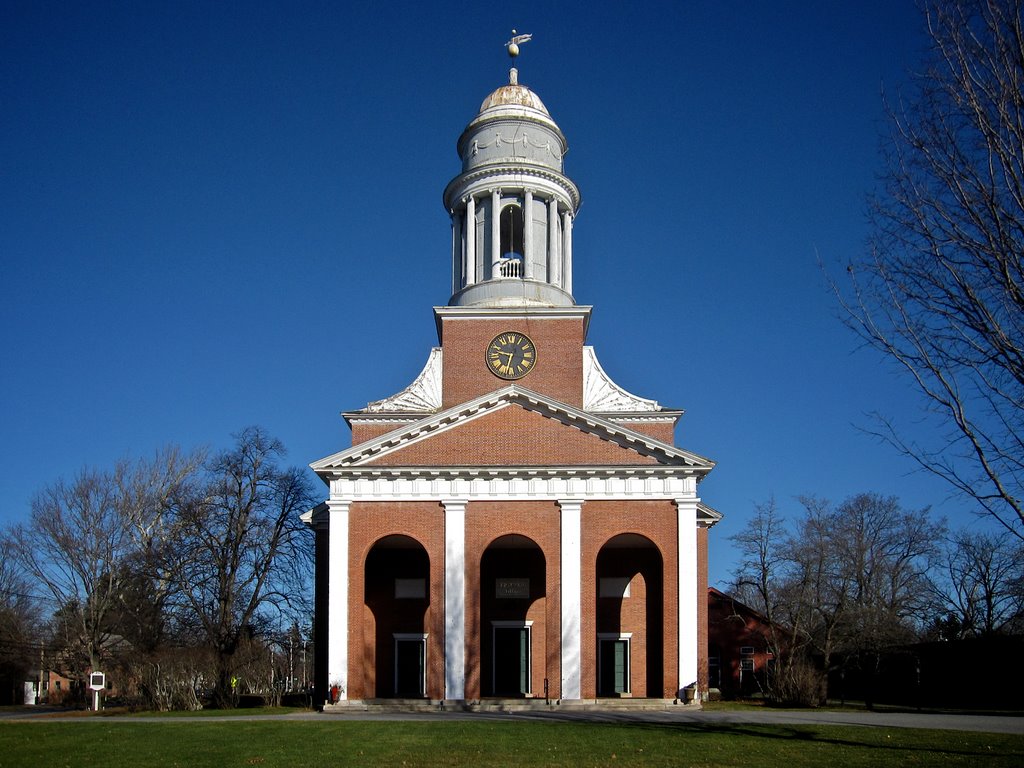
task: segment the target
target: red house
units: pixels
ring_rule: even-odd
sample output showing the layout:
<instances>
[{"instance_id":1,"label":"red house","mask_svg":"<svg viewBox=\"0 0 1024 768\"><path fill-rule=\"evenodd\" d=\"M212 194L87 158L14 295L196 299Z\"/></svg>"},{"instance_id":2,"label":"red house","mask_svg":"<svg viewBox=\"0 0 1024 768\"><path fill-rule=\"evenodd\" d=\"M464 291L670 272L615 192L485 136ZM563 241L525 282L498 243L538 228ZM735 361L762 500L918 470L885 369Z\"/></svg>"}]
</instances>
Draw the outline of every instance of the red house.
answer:
<instances>
[{"instance_id":1,"label":"red house","mask_svg":"<svg viewBox=\"0 0 1024 768\"><path fill-rule=\"evenodd\" d=\"M762 614L719 590L709 586L708 593L708 645L709 689L718 689L724 698L755 695L764 691L766 676L774 659L774 654L770 652L771 625Z\"/></svg>"}]
</instances>

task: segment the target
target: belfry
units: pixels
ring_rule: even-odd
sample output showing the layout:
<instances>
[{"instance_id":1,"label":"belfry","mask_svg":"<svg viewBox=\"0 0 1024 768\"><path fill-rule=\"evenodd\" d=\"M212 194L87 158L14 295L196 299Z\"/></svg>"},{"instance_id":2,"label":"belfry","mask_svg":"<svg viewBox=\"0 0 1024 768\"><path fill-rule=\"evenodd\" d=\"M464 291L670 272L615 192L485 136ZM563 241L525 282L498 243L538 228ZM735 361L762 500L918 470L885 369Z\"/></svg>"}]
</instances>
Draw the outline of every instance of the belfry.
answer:
<instances>
[{"instance_id":1,"label":"belfry","mask_svg":"<svg viewBox=\"0 0 1024 768\"><path fill-rule=\"evenodd\" d=\"M445 188L443 200L451 219L452 296L434 311L438 339L417 379L398 393L344 414L352 432L352 446L310 465L329 487L328 499L303 517L316 530L316 692L333 706L394 697L468 706L491 699L538 699L552 705L628 697L676 702L697 699L707 690L707 530L722 517L699 499L698 486L714 462L674 445L674 428L682 412L624 391L608 377L586 339L591 310L573 299L573 228L582 198L563 168L568 142L539 97L519 81L514 67L507 83L488 95L457 141L462 170ZM508 44L512 56L529 36L519 35Z\"/></svg>"}]
</instances>

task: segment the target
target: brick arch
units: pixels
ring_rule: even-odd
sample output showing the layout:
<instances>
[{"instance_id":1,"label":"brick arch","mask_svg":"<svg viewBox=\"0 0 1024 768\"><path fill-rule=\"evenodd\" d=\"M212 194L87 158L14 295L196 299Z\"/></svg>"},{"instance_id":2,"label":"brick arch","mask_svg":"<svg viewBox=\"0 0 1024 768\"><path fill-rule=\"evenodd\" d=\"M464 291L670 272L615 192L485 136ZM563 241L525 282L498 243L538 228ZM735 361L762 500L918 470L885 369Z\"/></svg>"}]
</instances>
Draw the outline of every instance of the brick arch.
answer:
<instances>
[{"instance_id":1,"label":"brick arch","mask_svg":"<svg viewBox=\"0 0 1024 768\"><path fill-rule=\"evenodd\" d=\"M362 564L363 578L363 606L369 613L370 631L364 636L363 659L372 659L376 674L370 694L375 698L421 698L426 696L426 639L429 634L428 613L431 603L430 555L425 546L414 537L402 534L380 536L367 550Z\"/></svg>"},{"instance_id":2,"label":"brick arch","mask_svg":"<svg viewBox=\"0 0 1024 768\"><path fill-rule=\"evenodd\" d=\"M480 651L481 671L480 680L482 696L526 697L543 695L543 681L546 677L547 592L549 587L547 575L547 557L542 547L533 537L519 533L507 533L491 538L479 556L480 588L480 621L477 640Z\"/></svg>"},{"instance_id":3,"label":"brick arch","mask_svg":"<svg viewBox=\"0 0 1024 768\"><path fill-rule=\"evenodd\" d=\"M665 660L665 649L663 640L665 579L664 556L656 543L644 534L626 531L609 536L598 550L595 562L596 603L595 608L595 646L597 653L594 685L599 696L662 697Z\"/></svg>"}]
</instances>

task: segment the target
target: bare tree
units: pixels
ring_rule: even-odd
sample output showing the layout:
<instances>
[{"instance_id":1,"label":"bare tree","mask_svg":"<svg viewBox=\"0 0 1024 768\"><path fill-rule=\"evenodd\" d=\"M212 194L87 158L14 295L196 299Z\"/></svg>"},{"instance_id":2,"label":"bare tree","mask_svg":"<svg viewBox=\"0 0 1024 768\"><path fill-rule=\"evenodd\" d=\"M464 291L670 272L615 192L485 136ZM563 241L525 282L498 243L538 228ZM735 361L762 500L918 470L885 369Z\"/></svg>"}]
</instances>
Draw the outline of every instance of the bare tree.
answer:
<instances>
[{"instance_id":1,"label":"bare tree","mask_svg":"<svg viewBox=\"0 0 1024 768\"><path fill-rule=\"evenodd\" d=\"M30 522L15 529L14 535L17 557L31 577L55 604L74 662L72 672L82 674L86 667L99 670L102 649L110 634L109 618L118 604L120 591L118 566L131 552L131 540L126 522L118 506L114 483L111 476L97 471L83 471L72 482L58 481L42 490L33 497Z\"/></svg>"},{"instance_id":2,"label":"bare tree","mask_svg":"<svg viewBox=\"0 0 1024 768\"><path fill-rule=\"evenodd\" d=\"M152 461L120 461L113 471L84 470L71 482L60 480L38 492L33 499L29 524L16 527L12 533L13 550L21 566L56 608L59 626L75 674L100 667L103 650L111 635L121 633L126 586L138 577L139 556L150 540L148 521L162 518L168 503L195 467L196 461L171 448L157 454ZM153 621L153 616L147 613L146 622Z\"/></svg>"},{"instance_id":3,"label":"bare tree","mask_svg":"<svg viewBox=\"0 0 1024 768\"><path fill-rule=\"evenodd\" d=\"M955 638L992 635L1002 632L1024 629L1021 625L1024 620L1024 547L1019 540L1006 533L998 535L963 529L950 540L945 556L944 577L941 586L941 596L947 607L949 617L946 624Z\"/></svg>"},{"instance_id":4,"label":"bare tree","mask_svg":"<svg viewBox=\"0 0 1024 768\"><path fill-rule=\"evenodd\" d=\"M770 634L778 656L774 695L781 699L816 704L825 700L826 676L809 679L803 663L809 653L821 661L823 674L831 670L837 658L855 660L872 668L877 665L882 649L914 639L930 617L928 597L931 593L928 572L944 532L943 524L929 521L927 510L905 511L894 498L860 493L837 505L814 497L801 497L802 512L794 527L784 525L773 503L758 506L746 529L733 537L743 556L737 574L737 584L774 626Z\"/></svg>"},{"instance_id":5,"label":"bare tree","mask_svg":"<svg viewBox=\"0 0 1024 768\"><path fill-rule=\"evenodd\" d=\"M277 465L284 452L283 446L259 428L249 428L236 436L236 447L209 460L206 480L179 510L174 547L168 552L167 570L176 581L180 621L193 627L205 645L213 652L216 667L215 700L220 707L234 704L233 678L238 669L235 655L271 621L270 613L284 610L289 603L305 596L288 578L297 573L310 573L311 540L298 515L313 505L314 499L308 475L299 468L282 469Z\"/></svg>"},{"instance_id":6,"label":"bare tree","mask_svg":"<svg viewBox=\"0 0 1024 768\"><path fill-rule=\"evenodd\" d=\"M0 535L0 680L12 681L19 685L29 678L30 670L38 667L40 655L40 614L37 601L31 595L31 587L13 556L13 542L8 531L2 531ZM0 692L0 701L17 701L17 691Z\"/></svg>"},{"instance_id":7,"label":"bare tree","mask_svg":"<svg viewBox=\"0 0 1024 768\"><path fill-rule=\"evenodd\" d=\"M904 372L923 396L924 417L936 427L934 441L919 442L907 436L904 425L880 414L878 434L967 497L1017 536L1024 536L1024 29L1021 0L925 0L924 8L933 51L927 69L917 77L915 95L891 109L893 132L887 146L887 170L884 190L872 203L874 231L870 256L850 265L848 290L839 290L851 328Z\"/></svg>"}]
</instances>

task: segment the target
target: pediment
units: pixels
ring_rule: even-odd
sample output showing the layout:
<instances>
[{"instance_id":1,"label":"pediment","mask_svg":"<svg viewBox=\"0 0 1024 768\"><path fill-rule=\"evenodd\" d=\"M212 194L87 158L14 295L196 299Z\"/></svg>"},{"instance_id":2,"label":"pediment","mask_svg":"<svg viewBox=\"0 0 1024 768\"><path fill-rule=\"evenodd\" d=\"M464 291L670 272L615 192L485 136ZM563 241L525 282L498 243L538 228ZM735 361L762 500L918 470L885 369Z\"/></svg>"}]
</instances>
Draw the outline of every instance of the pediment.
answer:
<instances>
[{"instance_id":1,"label":"pediment","mask_svg":"<svg viewBox=\"0 0 1024 768\"><path fill-rule=\"evenodd\" d=\"M364 467L524 467L590 466L597 467L650 466L675 467L704 475L715 465L710 460L663 442L614 422L515 385L504 388L426 417L311 464L314 471L325 477Z\"/></svg>"}]
</instances>

